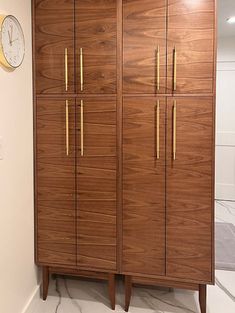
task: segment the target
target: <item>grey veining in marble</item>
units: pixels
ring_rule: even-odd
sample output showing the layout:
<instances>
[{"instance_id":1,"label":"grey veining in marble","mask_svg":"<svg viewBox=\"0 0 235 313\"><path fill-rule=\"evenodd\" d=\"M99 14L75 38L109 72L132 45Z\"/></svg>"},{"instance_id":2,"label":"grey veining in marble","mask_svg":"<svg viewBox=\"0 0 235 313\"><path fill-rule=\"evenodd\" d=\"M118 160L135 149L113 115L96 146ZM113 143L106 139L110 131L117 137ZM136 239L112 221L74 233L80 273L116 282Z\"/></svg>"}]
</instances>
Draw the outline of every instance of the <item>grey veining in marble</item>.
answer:
<instances>
[{"instance_id":1,"label":"grey veining in marble","mask_svg":"<svg viewBox=\"0 0 235 313\"><path fill-rule=\"evenodd\" d=\"M230 297L231 300L234 301L235 304L235 296L223 285L217 277L216 278L216 285L229 297ZM235 286L234 289L235 291Z\"/></svg>"},{"instance_id":2,"label":"grey veining in marble","mask_svg":"<svg viewBox=\"0 0 235 313\"><path fill-rule=\"evenodd\" d=\"M216 238L216 269L225 270L235 271L235 226L231 223L225 223L217 222L215 227L216 231L215 240Z\"/></svg>"},{"instance_id":3,"label":"grey veining in marble","mask_svg":"<svg viewBox=\"0 0 235 313\"><path fill-rule=\"evenodd\" d=\"M234 203L233 202L229 203L231 202L227 202L218 200L216 202L225 208L228 212L230 214L234 216L235 216L235 207L233 207Z\"/></svg>"}]
</instances>

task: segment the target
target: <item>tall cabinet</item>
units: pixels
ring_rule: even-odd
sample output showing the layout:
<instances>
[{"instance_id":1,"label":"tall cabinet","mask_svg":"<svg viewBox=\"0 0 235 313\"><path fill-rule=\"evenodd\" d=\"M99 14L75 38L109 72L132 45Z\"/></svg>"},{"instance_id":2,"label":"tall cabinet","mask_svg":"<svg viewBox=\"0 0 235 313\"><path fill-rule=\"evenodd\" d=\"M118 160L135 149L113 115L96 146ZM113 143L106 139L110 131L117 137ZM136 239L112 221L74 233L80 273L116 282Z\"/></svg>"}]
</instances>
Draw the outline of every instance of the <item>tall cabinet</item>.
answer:
<instances>
[{"instance_id":1,"label":"tall cabinet","mask_svg":"<svg viewBox=\"0 0 235 313\"><path fill-rule=\"evenodd\" d=\"M114 274L118 273L117 260L117 193L116 189L117 167L117 61L117 1L53 0L34 0L33 5L34 56L35 124L35 151L36 241L36 261L43 269L43 298L46 300L50 273L55 273L98 278L108 280L111 304L114 309Z\"/></svg>"},{"instance_id":2,"label":"tall cabinet","mask_svg":"<svg viewBox=\"0 0 235 313\"><path fill-rule=\"evenodd\" d=\"M206 313L206 285L214 283L214 122L215 98L215 2L210 0L196 1L174 0L149 0L145 1L131 0L123 0L123 219L122 272L126 277L126 297L125 310L129 308L132 283L150 284L198 290L201 309L202 313Z\"/></svg>"},{"instance_id":3,"label":"tall cabinet","mask_svg":"<svg viewBox=\"0 0 235 313\"><path fill-rule=\"evenodd\" d=\"M206 313L206 285L214 283L214 140L216 32L215 0L188 1L178 0L32 0L33 10L35 153L35 227L36 263L43 268L43 298L46 299L50 273L64 274L98 278L108 280L111 305L115 309L115 274L125 275L125 308L127 312L130 304L132 283L148 284L198 290L202 313Z\"/></svg>"}]
</instances>

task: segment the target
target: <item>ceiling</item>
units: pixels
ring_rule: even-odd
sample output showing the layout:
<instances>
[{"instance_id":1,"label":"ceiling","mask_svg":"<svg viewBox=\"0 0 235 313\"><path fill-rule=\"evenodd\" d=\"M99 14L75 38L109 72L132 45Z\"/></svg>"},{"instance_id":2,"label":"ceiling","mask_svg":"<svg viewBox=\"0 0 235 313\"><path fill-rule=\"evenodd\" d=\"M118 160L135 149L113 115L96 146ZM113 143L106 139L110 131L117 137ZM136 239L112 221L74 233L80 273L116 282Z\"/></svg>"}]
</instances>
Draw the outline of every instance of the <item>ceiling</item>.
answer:
<instances>
[{"instance_id":1,"label":"ceiling","mask_svg":"<svg viewBox=\"0 0 235 313\"><path fill-rule=\"evenodd\" d=\"M218 4L217 3L218 17L218 35L219 37L223 37L234 36L234 41L235 39L235 24L231 24L227 23L226 19L232 16L235 16L235 0L217 0Z\"/></svg>"}]
</instances>

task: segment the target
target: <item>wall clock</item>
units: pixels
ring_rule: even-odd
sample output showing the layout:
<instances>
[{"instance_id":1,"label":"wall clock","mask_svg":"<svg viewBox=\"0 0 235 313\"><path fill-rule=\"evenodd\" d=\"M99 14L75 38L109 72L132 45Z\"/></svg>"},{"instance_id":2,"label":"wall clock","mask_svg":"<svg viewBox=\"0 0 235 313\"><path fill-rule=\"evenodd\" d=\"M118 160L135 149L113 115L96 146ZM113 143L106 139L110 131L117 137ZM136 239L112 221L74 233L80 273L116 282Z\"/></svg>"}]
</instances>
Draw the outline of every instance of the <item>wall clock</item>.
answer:
<instances>
[{"instance_id":1,"label":"wall clock","mask_svg":"<svg viewBox=\"0 0 235 313\"><path fill-rule=\"evenodd\" d=\"M22 63L24 58L25 52L25 43L23 31L21 26L18 20L14 16L10 15L0 16L0 61L2 65L9 69L15 69L19 67Z\"/></svg>"}]
</instances>

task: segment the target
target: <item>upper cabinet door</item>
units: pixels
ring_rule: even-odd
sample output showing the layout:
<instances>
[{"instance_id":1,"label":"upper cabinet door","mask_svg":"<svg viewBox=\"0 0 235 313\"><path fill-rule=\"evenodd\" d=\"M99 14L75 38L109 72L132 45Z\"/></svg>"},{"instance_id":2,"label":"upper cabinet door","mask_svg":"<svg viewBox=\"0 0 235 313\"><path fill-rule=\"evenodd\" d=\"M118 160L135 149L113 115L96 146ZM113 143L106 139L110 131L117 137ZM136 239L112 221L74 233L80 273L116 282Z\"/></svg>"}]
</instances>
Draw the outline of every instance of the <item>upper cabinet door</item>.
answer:
<instances>
[{"instance_id":1,"label":"upper cabinet door","mask_svg":"<svg viewBox=\"0 0 235 313\"><path fill-rule=\"evenodd\" d=\"M75 88L74 87L74 0L36 0L35 3L35 60L35 74L36 94L48 94L73 93Z\"/></svg>"},{"instance_id":2,"label":"upper cabinet door","mask_svg":"<svg viewBox=\"0 0 235 313\"><path fill-rule=\"evenodd\" d=\"M214 0L168 0L168 35L167 39L168 45L168 55L167 92L177 94L194 94L213 93L214 71L214 9Z\"/></svg>"},{"instance_id":3,"label":"upper cabinet door","mask_svg":"<svg viewBox=\"0 0 235 313\"><path fill-rule=\"evenodd\" d=\"M116 50L117 30L117 0L76 0L76 38L77 72L77 92L82 93L111 94L116 93L116 65L117 61L116 58L117 54Z\"/></svg>"},{"instance_id":4,"label":"upper cabinet door","mask_svg":"<svg viewBox=\"0 0 235 313\"><path fill-rule=\"evenodd\" d=\"M123 80L123 93L129 93L160 94L165 93L166 77L166 10L167 12L166 0L145 0L123 0L123 28L124 51Z\"/></svg>"},{"instance_id":5,"label":"upper cabinet door","mask_svg":"<svg viewBox=\"0 0 235 313\"><path fill-rule=\"evenodd\" d=\"M195 281L208 283L212 281L213 261L212 251L213 239L213 165L214 154L213 141L213 99L209 97L198 98L190 97L177 97L177 100L168 99L167 116L167 178L166 191L167 223L166 235L167 251L167 275L170 277L195 280Z\"/></svg>"}]
</instances>

